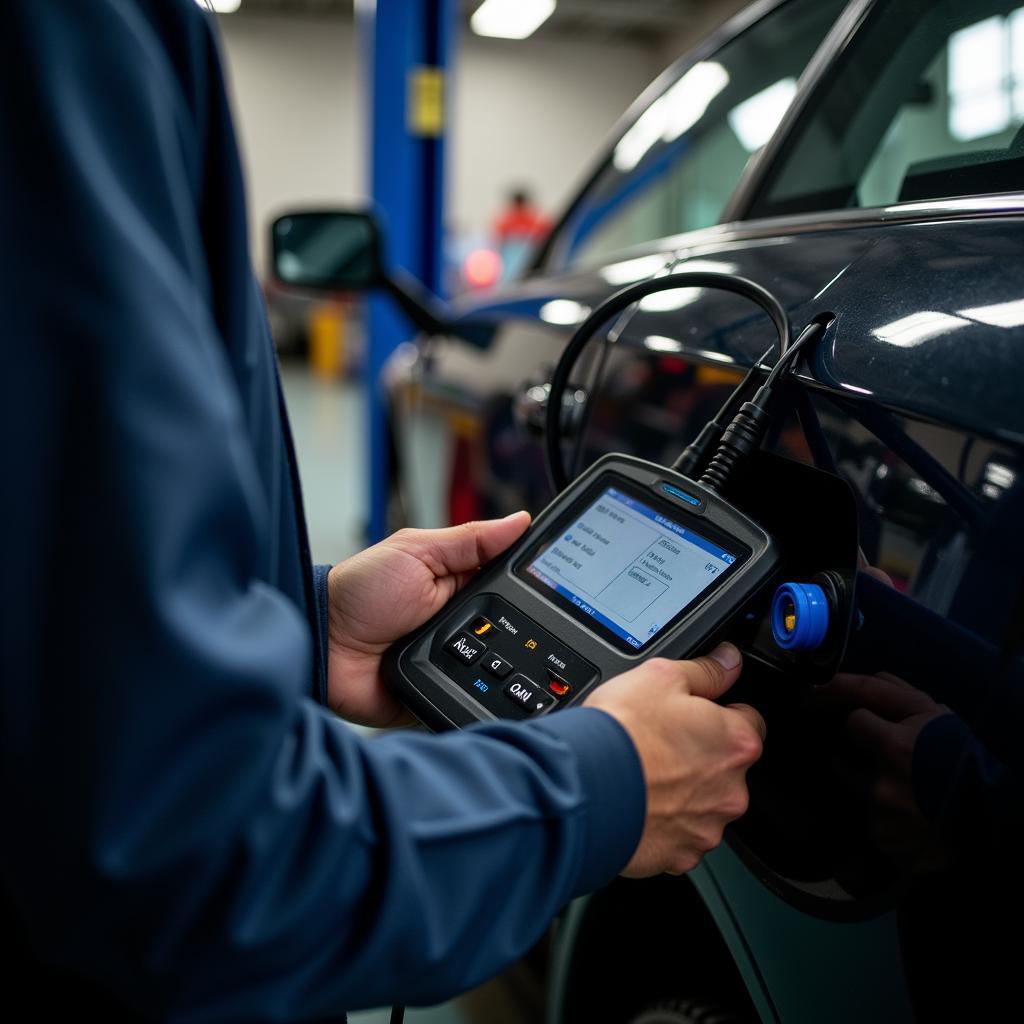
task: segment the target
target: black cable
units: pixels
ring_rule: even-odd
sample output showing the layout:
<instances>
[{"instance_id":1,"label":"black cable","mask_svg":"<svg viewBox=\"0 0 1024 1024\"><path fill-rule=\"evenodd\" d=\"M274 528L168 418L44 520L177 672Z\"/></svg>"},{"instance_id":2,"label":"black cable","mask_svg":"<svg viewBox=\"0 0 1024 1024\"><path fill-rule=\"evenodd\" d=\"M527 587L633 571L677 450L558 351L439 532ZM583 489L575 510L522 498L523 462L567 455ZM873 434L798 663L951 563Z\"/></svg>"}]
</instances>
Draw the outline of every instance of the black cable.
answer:
<instances>
[{"instance_id":1,"label":"black cable","mask_svg":"<svg viewBox=\"0 0 1024 1024\"><path fill-rule=\"evenodd\" d=\"M615 340L610 330L603 337L600 351L589 381L586 386L586 396L583 410L577 425L576 440L570 464L570 471L574 478L580 473L585 452L585 439L592 415L593 408L596 403L596 397L599 392L611 347Z\"/></svg>"},{"instance_id":2,"label":"black cable","mask_svg":"<svg viewBox=\"0 0 1024 1024\"><path fill-rule=\"evenodd\" d=\"M779 362L788 355L793 346L788 346L790 331L788 316L781 304L770 292L749 279L721 273L684 271L637 283L619 291L597 306L577 329L563 351L552 377L546 413L545 452L549 476L555 493L562 492L569 482L565 467L561 446L562 397L570 374L580 353L600 326L635 302L657 292L681 288L705 288L722 290L748 298L769 315L778 335Z\"/></svg>"},{"instance_id":3,"label":"black cable","mask_svg":"<svg viewBox=\"0 0 1024 1024\"><path fill-rule=\"evenodd\" d=\"M815 340L818 333L824 330L826 324L820 319L815 319L808 323L794 342L785 352L772 369L761 390L772 388L780 374L791 368L802 350Z\"/></svg>"},{"instance_id":4,"label":"black cable","mask_svg":"<svg viewBox=\"0 0 1024 1024\"><path fill-rule=\"evenodd\" d=\"M744 403L722 435L717 451L699 480L702 485L719 493L723 492L733 471L740 461L760 446L770 420L769 407L774 394L774 386L780 375L794 366L802 351L824 331L826 325L824 319L815 319L810 322L776 363L765 382L750 401Z\"/></svg>"},{"instance_id":5,"label":"black cable","mask_svg":"<svg viewBox=\"0 0 1024 1024\"><path fill-rule=\"evenodd\" d=\"M721 437L735 413L737 405L750 387L754 377L759 372L769 372L762 364L771 354L776 346L772 345L755 362L719 409L714 418L705 425L693 442L687 445L670 468L687 477L694 478L698 470L702 469L707 459L708 452L719 443Z\"/></svg>"}]
</instances>

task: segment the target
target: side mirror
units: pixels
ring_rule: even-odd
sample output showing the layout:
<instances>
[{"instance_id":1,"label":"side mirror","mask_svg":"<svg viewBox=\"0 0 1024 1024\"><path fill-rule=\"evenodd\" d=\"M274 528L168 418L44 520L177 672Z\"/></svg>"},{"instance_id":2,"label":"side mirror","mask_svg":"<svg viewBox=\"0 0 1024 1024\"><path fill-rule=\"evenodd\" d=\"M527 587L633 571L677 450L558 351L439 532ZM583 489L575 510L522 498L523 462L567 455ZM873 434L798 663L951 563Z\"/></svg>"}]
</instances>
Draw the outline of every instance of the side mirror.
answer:
<instances>
[{"instance_id":1,"label":"side mirror","mask_svg":"<svg viewBox=\"0 0 1024 1024\"><path fill-rule=\"evenodd\" d=\"M360 211L337 210L333 211L291 211L277 218L271 225L271 258L274 277L283 285L314 291L365 291L377 288L386 290L415 325L428 334L437 336L453 330L443 306L421 283L400 268L389 270L384 263L382 233L378 222L372 214Z\"/></svg>"},{"instance_id":2,"label":"side mirror","mask_svg":"<svg viewBox=\"0 0 1024 1024\"><path fill-rule=\"evenodd\" d=\"M274 221L271 227L271 251L274 276L283 284L304 289L338 291L363 291L382 285L384 277L379 226L372 215L355 211L289 212Z\"/></svg>"}]
</instances>

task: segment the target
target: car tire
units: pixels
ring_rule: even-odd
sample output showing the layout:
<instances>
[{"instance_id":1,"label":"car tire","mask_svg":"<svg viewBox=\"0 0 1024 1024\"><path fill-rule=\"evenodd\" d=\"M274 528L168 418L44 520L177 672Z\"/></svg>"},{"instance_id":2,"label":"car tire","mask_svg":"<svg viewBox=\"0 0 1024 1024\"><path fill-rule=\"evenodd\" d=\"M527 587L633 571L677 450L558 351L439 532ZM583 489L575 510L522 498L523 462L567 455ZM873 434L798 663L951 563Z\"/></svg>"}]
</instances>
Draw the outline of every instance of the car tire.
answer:
<instances>
[{"instance_id":1,"label":"car tire","mask_svg":"<svg viewBox=\"0 0 1024 1024\"><path fill-rule=\"evenodd\" d=\"M630 1024L746 1024L742 1018L710 1001L695 999L669 999L656 1002L631 1019Z\"/></svg>"}]
</instances>

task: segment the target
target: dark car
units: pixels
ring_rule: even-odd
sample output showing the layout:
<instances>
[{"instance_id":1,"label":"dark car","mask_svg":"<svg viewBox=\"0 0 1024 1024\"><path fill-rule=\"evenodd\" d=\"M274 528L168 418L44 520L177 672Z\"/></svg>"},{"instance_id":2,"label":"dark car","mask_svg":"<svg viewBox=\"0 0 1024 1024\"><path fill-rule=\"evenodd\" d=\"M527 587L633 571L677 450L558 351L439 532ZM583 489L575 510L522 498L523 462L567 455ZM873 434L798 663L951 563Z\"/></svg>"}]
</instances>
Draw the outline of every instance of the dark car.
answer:
<instances>
[{"instance_id":1,"label":"dark car","mask_svg":"<svg viewBox=\"0 0 1024 1024\"><path fill-rule=\"evenodd\" d=\"M456 328L397 355L390 376L406 506L419 525L544 506L551 497L539 435L552 367L577 323L619 287L674 269L742 274L778 295L796 328L822 316L830 323L790 390L793 412L765 442L778 455L819 466L847 480L857 500L865 607L839 683L807 692L749 659L742 698L760 707L769 723L765 756L750 776L752 806L700 868L684 877L619 882L571 906L556 928L548 979L548 1019L571 1022L1016 1020L1021 955L1024 684L1024 9L1004 0L790 0L755 5L666 72L629 112L593 172L521 282L454 307ZM614 450L669 464L774 341L769 319L738 297L704 288L655 294L601 331L581 361L565 403L566 455L577 469ZM446 453L441 468L415 453L425 443Z\"/></svg>"}]
</instances>

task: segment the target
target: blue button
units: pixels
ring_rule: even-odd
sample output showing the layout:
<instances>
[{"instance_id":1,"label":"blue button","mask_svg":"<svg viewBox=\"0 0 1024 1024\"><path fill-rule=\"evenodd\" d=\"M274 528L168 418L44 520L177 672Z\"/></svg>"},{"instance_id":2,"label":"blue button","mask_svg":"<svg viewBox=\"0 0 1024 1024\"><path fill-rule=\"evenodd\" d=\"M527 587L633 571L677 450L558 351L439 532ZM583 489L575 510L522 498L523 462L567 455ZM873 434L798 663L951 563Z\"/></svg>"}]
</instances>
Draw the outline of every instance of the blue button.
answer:
<instances>
[{"instance_id":1,"label":"blue button","mask_svg":"<svg viewBox=\"0 0 1024 1024\"><path fill-rule=\"evenodd\" d=\"M773 598L771 610L771 623L773 638L781 649L789 651L804 651L815 650L821 646L829 629L830 611L828 599L823 589L815 584L787 582L778 587Z\"/></svg>"}]
</instances>

